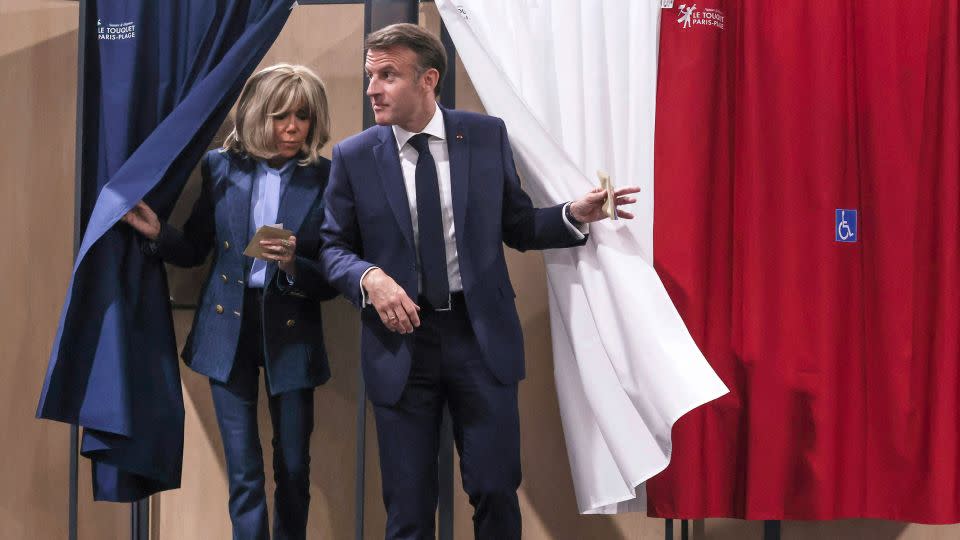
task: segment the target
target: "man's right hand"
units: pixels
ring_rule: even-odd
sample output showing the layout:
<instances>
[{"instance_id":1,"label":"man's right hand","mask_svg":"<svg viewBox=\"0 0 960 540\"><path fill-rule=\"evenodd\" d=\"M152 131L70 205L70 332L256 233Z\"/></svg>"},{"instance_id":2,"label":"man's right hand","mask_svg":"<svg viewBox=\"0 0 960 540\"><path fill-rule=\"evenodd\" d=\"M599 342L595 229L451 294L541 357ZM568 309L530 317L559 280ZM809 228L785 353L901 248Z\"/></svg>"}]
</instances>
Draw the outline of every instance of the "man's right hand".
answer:
<instances>
[{"instance_id":1,"label":"man's right hand","mask_svg":"<svg viewBox=\"0 0 960 540\"><path fill-rule=\"evenodd\" d=\"M150 240L156 240L160 233L160 222L158 217L152 209L141 200L137 205L123 216L122 220Z\"/></svg>"},{"instance_id":2,"label":"man's right hand","mask_svg":"<svg viewBox=\"0 0 960 540\"><path fill-rule=\"evenodd\" d=\"M379 268L374 268L365 275L360 283L366 293L369 303L373 305L378 313L383 323L389 330L403 334L412 333L415 328L420 326L420 321L418 313L420 309L409 297L403 289L392 278Z\"/></svg>"}]
</instances>

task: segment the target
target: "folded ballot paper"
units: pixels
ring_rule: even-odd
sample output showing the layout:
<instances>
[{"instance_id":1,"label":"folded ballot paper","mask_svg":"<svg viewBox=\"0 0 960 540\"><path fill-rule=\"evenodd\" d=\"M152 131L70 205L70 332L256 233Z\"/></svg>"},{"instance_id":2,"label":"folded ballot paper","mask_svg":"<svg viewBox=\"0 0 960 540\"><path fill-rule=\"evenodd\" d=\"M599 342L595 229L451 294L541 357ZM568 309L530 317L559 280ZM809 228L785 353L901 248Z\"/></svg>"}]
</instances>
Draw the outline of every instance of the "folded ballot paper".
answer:
<instances>
[{"instance_id":1,"label":"folded ballot paper","mask_svg":"<svg viewBox=\"0 0 960 540\"><path fill-rule=\"evenodd\" d=\"M247 256L261 259L265 259L263 256L265 252L259 242L263 240L280 239L287 239L294 234L292 231L284 229L282 224L260 226L242 253Z\"/></svg>"},{"instance_id":2,"label":"folded ballot paper","mask_svg":"<svg viewBox=\"0 0 960 540\"><path fill-rule=\"evenodd\" d=\"M600 182L600 187L607 192L607 198L602 208L602 209L610 219L614 220L618 219L616 211L615 198L615 192L612 181L606 172L599 170L597 172Z\"/></svg>"}]
</instances>

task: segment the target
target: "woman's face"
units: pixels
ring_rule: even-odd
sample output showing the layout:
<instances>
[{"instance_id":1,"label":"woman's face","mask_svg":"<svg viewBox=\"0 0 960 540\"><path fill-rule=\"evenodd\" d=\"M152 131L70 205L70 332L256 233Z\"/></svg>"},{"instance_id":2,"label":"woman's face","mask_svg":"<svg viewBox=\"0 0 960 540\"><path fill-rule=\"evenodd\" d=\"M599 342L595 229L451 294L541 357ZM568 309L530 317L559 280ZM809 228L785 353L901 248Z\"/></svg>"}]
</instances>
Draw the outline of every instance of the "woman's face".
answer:
<instances>
[{"instance_id":1,"label":"woman's face","mask_svg":"<svg viewBox=\"0 0 960 540\"><path fill-rule=\"evenodd\" d=\"M294 157L299 153L310 131L311 125L311 119L305 107L289 111L273 118L273 130L274 142L277 152L276 159L285 161Z\"/></svg>"}]
</instances>

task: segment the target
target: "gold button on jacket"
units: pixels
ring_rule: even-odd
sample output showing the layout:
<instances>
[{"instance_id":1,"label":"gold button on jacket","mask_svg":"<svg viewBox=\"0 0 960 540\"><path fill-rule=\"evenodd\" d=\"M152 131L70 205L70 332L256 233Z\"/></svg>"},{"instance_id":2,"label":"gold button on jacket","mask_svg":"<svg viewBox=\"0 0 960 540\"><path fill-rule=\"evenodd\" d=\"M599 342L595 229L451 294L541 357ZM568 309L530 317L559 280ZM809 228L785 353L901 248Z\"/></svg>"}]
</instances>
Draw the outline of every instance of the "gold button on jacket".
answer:
<instances>
[{"instance_id":1,"label":"gold button on jacket","mask_svg":"<svg viewBox=\"0 0 960 540\"><path fill-rule=\"evenodd\" d=\"M215 310L218 314L222 314L224 311L224 310L223 306L218 304L217 306L216 304Z\"/></svg>"}]
</instances>

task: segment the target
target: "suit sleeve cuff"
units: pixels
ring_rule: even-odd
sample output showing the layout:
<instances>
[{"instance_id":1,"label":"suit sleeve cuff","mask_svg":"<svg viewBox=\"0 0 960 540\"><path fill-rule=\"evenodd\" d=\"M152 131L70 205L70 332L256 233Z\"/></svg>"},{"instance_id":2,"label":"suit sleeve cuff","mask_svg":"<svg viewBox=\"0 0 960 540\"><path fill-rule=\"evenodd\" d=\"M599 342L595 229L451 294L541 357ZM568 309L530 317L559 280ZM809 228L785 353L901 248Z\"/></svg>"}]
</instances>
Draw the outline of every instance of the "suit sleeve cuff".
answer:
<instances>
[{"instance_id":1,"label":"suit sleeve cuff","mask_svg":"<svg viewBox=\"0 0 960 540\"><path fill-rule=\"evenodd\" d=\"M582 240L589 232L589 225L584 223L575 225L567 219L567 210L571 202L567 202L562 208L561 215L565 225L578 240Z\"/></svg>"},{"instance_id":2,"label":"suit sleeve cuff","mask_svg":"<svg viewBox=\"0 0 960 540\"><path fill-rule=\"evenodd\" d=\"M365 290L362 285L364 279L368 273L372 270L380 268L376 266L371 266L364 271L361 276L359 282L360 294L361 302L360 307L364 308L368 305L368 301L367 294Z\"/></svg>"}]
</instances>

